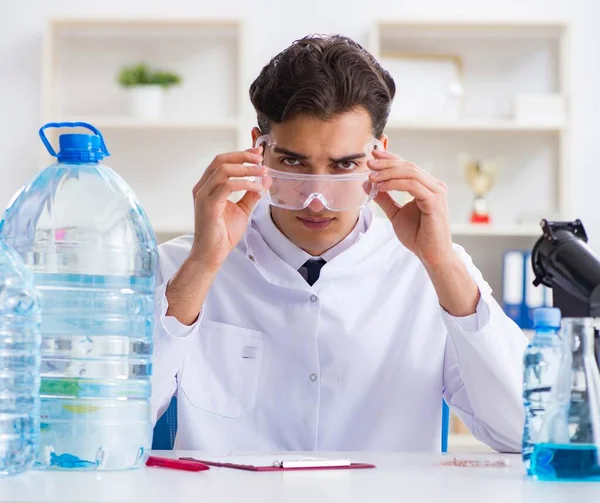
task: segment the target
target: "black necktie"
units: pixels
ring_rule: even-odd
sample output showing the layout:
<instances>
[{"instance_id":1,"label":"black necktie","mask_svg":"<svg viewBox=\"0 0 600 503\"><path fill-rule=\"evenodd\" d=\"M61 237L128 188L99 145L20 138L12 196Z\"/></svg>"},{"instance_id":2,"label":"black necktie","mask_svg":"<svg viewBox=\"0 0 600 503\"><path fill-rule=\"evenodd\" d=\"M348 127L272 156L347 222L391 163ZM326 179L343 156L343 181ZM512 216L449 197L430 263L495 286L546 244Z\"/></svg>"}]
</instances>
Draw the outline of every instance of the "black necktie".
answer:
<instances>
[{"instance_id":1,"label":"black necktie","mask_svg":"<svg viewBox=\"0 0 600 503\"><path fill-rule=\"evenodd\" d=\"M325 265L326 261L321 258L316 259L310 259L303 264L307 271L307 275L306 280L311 287L318 279L320 275L321 268Z\"/></svg>"}]
</instances>

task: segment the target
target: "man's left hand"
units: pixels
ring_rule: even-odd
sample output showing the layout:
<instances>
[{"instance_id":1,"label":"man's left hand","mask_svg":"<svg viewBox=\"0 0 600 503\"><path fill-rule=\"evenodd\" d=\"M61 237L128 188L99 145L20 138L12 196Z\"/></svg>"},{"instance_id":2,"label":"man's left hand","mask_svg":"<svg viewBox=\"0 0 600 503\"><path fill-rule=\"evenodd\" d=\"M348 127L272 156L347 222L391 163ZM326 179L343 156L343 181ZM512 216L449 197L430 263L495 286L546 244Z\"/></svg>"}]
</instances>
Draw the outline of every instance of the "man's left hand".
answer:
<instances>
[{"instance_id":1,"label":"man's left hand","mask_svg":"<svg viewBox=\"0 0 600 503\"><path fill-rule=\"evenodd\" d=\"M475 314L480 297L479 288L470 275L465 265L453 249L448 210L446 185L416 165L386 151L373 150L374 160L369 160L368 164L372 171L371 180L377 184L378 192L375 201L383 210L391 222L398 239L421 260L431 279L441 305L451 315L459 317ZM404 191L413 196L413 200L403 205L398 204L390 195L390 191Z\"/></svg>"},{"instance_id":2,"label":"man's left hand","mask_svg":"<svg viewBox=\"0 0 600 503\"><path fill-rule=\"evenodd\" d=\"M367 162L372 171L371 180L376 183L378 191L375 201L383 210L391 222L398 239L422 261L425 266L435 267L453 254L447 197L447 186L413 163L404 160L398 156L387 151L373 150L374 160ZM413 200L403 205L398 204L389 194L393 191L404 191L413 196Z\"/></svg>"}]
</instances>

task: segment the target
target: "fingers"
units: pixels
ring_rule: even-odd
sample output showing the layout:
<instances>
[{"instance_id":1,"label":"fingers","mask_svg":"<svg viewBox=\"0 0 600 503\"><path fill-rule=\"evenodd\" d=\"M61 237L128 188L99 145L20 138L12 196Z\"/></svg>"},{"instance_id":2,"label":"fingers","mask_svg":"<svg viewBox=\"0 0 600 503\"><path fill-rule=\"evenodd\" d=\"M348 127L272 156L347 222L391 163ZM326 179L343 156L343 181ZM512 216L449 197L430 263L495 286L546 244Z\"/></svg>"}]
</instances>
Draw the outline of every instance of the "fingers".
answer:
<instances>
[{"instance_id":1,"label":"fingers","mask_svg":"<svg viewBox=\"0 0 600 503\"><path fill-rule=\"evenodd\" d=\"M428 189L433 192L440 192L444 190L443 184L428 173L413 163L397 158L393 159L380 159L368 162L368 167L375 172L371 174L371 180L376 183L386 182L391 180L398 179L415 180Z\"/></svg>"},{"instance_id":2,"label":"fingers","mask_svg":"<svg viewBox=\"0 0 600 503\"><path fill-rule=\"evenodd\" d=\"M221 187L230 181L234 181L236 178L249 177L258 177L263 176L266 172L266 168L263 166L250 165L250 166L235 164L226 164L219 167L200 189L194 191L194 197L209 198Z\"/></svg>"},{"instance_id":3,"label":"fingers","mask_svg":"<svg viewBox=\"0 0 600 503\"><path fill-rule=\"evenodd\" d=\"M250 216L254 208L261 198L261 196L259 193L248 191L244 195L237 203L238 207L239 207L243 210L247 217L251 217Z\"/></svg>"},{"instance_id":4,"label":"fingers","mask_svg":"<svg viewBox=\"0 0 600 503\"><path fill-rule=\"evenodd\" d=\"M372 153L375 159L397 159L404 160L399 156L389 151L383 150L373 149Z\"/></svg>"},{"instance_id":5,"label":"fingers","mask_svg":"<svg viewBox=\"0 0 600 503\"><path fill-rule=\"evenodd\" d=\"M382 209L389 220L393 220L396 215L401 208L401 206L393 199L389 193L385 192L378 192L378 193L374 200Z\"/></svg>"},{"instance_id":6,"label":"fingers","mask_svg":"<svg viewBox=\"0 0 600 503\"><path fill-rule=\"evenodd\" d=\"M373 151L378 154L376 159L367 162L372 171L370 178L381 195L393 191L400 191L407 192L417 200L420 210L426 213L433 213L436 209L445 204L447 187L445 183L441 182L413 163L406 161L391 153L382 151ZM389 197L383 196L376 200L386 214L395 213L401 207Z\"/></svg>"},{"instance_id":7,"label":"fingers","mask_svg":"<svg viewBox=\"0 0 600 503\"><path fill-rule=\"evenodd\" d=\"M236 204L245 212L245 214L249 217L257 203L261 200L261 196L260 192L250 191L249 189L244 195ZM272 178L268 177L263 177L261 186L264 190L268 190L270 187L272 182Z\"/></svg>"},{"instance_id":8,"label":"fingers","mask_svg":"<svg viewBox=\"0 0 600 503\"><path fill-rule=\"evenodd\" d=\"M437 193L432 191L418 181L413 179L394 179L376 184L376 188L380 192L398 191L407 192L416 199L422 201L427 201L437 196Z\"/></svg>"},{"instance_id":9,"label":"fingers","mask_svg":"<svg viewBox=\"0 0 600 503\"><path fill-rule=\"evenodd\" d=\"M227 181L230 177L252 177L261 176L266 173L266 167L259 165L250 165L250 166L238 164L224 164L219 169L215 170L211 176L207 181L207 187L213 187L221 182ZM210 188L208 192L213 192Z\"/></svg>"},{"instance_id":10,"label":"fingers","mask_svg":"<svg viewBox=\"0 0 600 503\"><path fill-rule=\"evenodd\" d=\"M226 153L217 155L205 171L193 190L194 196L199 191L203 189L207 182L213 175L217 171L221 169L224 164L233 164L242 165L245 163L257 165L262 163L262 146L253 148L243 151Z\"/></svg>"},{"instance_id":11,"label":"fingers","mask_svg":"<svg viewBox=\"0 0 600 503\"><path fill-rule=\"evenodd\" d=\"M228 198L233 192L242 191L248 191L260 194L263 187L261 183L245 179L230 179L225 182L218 184L212 193L206 197L207 201L222 201Z\"/></svg>"},{"instance_id":12,"label":"fingers","mask_svg":"<svg viewBox=\"0 0 600 503\"><path fill-rule=\"evenodd\" d=\"M252 148L242 151L231 152L217 155L211 163L208 170L215 169L224 164L244 164L242 163L259 164L262 162L262 146Z\"/></svg>"}]
</instances>

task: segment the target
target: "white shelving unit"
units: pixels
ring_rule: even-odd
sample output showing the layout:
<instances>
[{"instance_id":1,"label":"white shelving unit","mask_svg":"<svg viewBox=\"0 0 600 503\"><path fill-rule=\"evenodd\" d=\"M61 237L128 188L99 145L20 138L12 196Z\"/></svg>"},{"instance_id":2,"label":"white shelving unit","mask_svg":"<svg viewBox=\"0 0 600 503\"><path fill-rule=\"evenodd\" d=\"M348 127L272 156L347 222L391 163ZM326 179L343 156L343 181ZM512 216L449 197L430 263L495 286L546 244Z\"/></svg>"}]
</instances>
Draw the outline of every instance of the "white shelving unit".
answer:
<instances>
[{"instance_id":1,"label":"white shelving unit","mask_svg":"<svg viewBox=\"0 0 600 503\"><path fill-rule=\"evenodd\" d=\"M571 198L568 156L569 124L521 124L513 118L513 101L518 94L545 93L562 94L568 100L570 91L568 79L568 25L552 23L448 23L385 21L374 25L371 48L376 56L390 58L401 55L417 58L445 57L460 60L462 85L464 89L461 114L456 120L390 120L386 132L390 138L391 149L416 162L447 182L451 189L450 209L453 222L467 221L472 197L460 170L458 159L460 153L467 152L471 158L500 158L502 162L498 179L488 198L495 223L514 230L513 236L528 236L529 232L517 227L537 225L539 218L533 220L527 215L548 213L566 218L571 217ZM402 81L397 78L397 100L402 103Z\"/></svg>"},{"instance_id":2,"label":"white shelving unit","mask_svg":"<svg viewBox=\"0 0 600 503\"><path fill-rule=\"evenodd\" d=\"M111 155L105 162L119 172L133 188L148 214L161 242L193 228L193 206L191 190L215 154L240 149L250 133L243 126L242 118L248 91L243 85L244 61L243 25L238 20L117 18L95 19L53 19L48 25L44 42L43 67L42 122L88 122L102 131ZM117 75L121 67L142 62L155 67L177 72L182 76L183 84L168 91L165 99L164 116L157 120L142 120L129 114L126 91L117 84ZM48 158L44 155L42 165L48 165Z\"/></svg>"},{"instance_id":3,"label":"white shelving unit","mask_svg":"<svg viewBox=\"0 0 600 503\"><path fill-rule=\"evenodd\" d=\"M391 150L416 163L447 183L449 187L449 203L454 239L468 250L500 300L501 296L501 263L504 249L529 249L541 234L540 218L572 219L569 153L569 120L556 124L527 124L518 122L513 115L513 102L518 94L552 93L562 95L569 102L569 79L568 26L560 23L467 23L387 21L374 24L369 50L384 63L397 56L460 61L460 75L464 91L460 115L451 119L391 119L386 128ZM459 160L464 152L472 159L498 159L500 167L496 183L487 197L492 218L492 225L472 225L468 222L474 196L467 185ZM402 104L402 79L396 79L397 91L396 99Z\"/></svg>"},{"instance_id":4,"label":"white shelving unit","mask_svg":"<svg viewBox=\"0 0 600 503\"><path fill-rule=\"evenodd\" d=\"M399 55L415 65L414 61L455 61L464 92L459 115L442 119L390 119L386 129L390 150L418 164L448 184L450 212L454 241L465 247L501 302L502 295L502 259L506 249L530 249L541 234L540 218L572 219L569 150L570 129L568 120L569 84L568 25L552 23L448 23L385 21L374 25L370 49L384 64ZM496 184L487 197L492 218L491 225L473 225L468 222L474 196L468 187L459 162L465 152L472 159L495 159L500 161ZM518 94L561 94L567 102L567 120L554 124L517 122L513 114L513 101ZM491 450L468 433L452 433L449 438L449 452ZM409 98L403 94L403 79L396 78L398 107Z\"/></svg>"}]
</instances>

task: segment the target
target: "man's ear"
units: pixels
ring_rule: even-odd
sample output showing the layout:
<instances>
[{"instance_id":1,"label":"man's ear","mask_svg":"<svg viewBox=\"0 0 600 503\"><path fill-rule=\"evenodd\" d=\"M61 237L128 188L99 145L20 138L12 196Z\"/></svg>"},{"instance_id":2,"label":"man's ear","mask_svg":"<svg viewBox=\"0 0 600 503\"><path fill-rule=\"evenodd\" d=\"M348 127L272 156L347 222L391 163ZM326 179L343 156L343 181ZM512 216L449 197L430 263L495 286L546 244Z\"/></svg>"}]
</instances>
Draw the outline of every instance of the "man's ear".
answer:
<instances>
[{"instance_id":1,"label":"man's ear","mask_svg":"<svg viewBox=\"0 0 600 503\"><path fill-rule=\"evenodd\" d=\"M387 135L383 134L382 134L379 139L380 142L382 143L384 150L388 151L388 139Z\"/></svg>"},{"instance_id":2,"label":"man's ear","mask_svg":"<svg viewBox=\"0 0 600 503\"><path fill-rule=\"evenodd\" d=\"M252 146L254 146L257 139L262 135L260 130L259 128L255 126L252 130L251 132Z\"/></svg>"}]
</instances>

